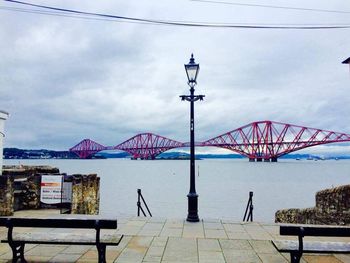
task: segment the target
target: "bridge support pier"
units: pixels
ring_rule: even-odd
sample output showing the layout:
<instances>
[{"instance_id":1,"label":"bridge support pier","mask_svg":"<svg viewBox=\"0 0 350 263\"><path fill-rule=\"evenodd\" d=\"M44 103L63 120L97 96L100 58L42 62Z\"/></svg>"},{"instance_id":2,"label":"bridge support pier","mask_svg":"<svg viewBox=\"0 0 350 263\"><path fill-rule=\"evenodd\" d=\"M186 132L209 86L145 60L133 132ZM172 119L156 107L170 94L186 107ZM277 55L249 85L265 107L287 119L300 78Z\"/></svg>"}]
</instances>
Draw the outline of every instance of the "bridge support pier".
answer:
<instances>
[{"instance_id":1,"label":"bridge support pier","mask_svg":"<svg viewBox=\"0 0 350 263\"><path fill-rule=\"evenodd\" d=\"M256 162L254 161L259 162L276 162L278 161L277 157L272 157L267 159L259 158L249 158L249 162Z\"/></svg>"}]
</instances>

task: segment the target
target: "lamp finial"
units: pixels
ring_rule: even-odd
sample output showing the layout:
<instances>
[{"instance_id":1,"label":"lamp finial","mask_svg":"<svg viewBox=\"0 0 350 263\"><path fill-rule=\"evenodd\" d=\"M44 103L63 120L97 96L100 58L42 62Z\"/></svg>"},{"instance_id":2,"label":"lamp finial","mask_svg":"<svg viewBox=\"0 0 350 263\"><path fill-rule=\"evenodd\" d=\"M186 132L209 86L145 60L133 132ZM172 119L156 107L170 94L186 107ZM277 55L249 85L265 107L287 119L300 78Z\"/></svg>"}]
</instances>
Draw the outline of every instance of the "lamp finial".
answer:
<instances>
[{"instance_id":1,"label":"lamp finial","mask_svg":"<svg viewBox=\"0 0 350 263\"><path fill-rule=\"evenodd\" d=\"M195 60L193 54L192 52L190 60L190 64L194 64L195 62Z\"/></svg>"}]
</instances>

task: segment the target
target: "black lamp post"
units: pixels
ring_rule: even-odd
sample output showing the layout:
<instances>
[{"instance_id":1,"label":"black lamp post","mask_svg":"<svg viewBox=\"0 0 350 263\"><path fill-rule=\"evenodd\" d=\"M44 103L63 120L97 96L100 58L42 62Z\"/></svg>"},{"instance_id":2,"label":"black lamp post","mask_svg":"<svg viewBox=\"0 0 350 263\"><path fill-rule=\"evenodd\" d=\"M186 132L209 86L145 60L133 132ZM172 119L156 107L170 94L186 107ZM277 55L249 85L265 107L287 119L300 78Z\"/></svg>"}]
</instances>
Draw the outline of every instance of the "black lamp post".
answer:
<instances>
[{"instance_id":1,"label":"black lamp post","mask_svg":"<svg viewBox=\"0 0 350 263\"><path fill-rule=\"evenodd\" d=\"M204 95L194 95L194 91L195 91L194 87L197 83L196 80L198 75L199 69L199 64L196 64L192 53L189 63L184 65L188 79L188 84L190 87L190 95L180 95L182 101L190 101L190 189L188 195L187 194L188 200L188 212L187 221L192 222L199 222L198 211L198 194L196 193L195 182L195 147L194 124L194 102L198 100L203 100Z\"/></svg>"},{"instance_id":2,"label":"black lamp post","mask_svg":"<svg viewBox=\"0 0 350 263\"><path fill-rule=\"evenodd\" d=\"M348 64L350 67L350 57L348 58L341 63L345 64ZM350 68L349 67L349 69L350 69Z\"/></svg>"},{"instance_id":3,"label":"black lamp post","mask_svg":"<svg viewBox=\"0 0 350 263\"><path fill-rule=\"evenodd\" d=\"M345 64L350 64L350 57L348 58L341 63Z\"/></svg>"}]
</instances>

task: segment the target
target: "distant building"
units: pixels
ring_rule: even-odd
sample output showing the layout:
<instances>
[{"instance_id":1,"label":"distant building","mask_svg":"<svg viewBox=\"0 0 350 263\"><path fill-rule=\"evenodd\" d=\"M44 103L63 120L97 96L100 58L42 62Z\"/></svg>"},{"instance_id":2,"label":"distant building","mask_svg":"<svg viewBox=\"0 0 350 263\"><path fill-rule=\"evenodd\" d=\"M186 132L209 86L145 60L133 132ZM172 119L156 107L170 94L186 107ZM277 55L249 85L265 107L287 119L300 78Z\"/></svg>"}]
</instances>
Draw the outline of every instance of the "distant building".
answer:
<instances>
[{"instance_id":1,"label":"distant building","mask_svg":"<svg viewBox=\"0 0 350 263\"><path fill-rule=\"evenodd\" d=\"M3 111L0 110L0 175L2 174L3 156L3 139L5 136L4 132L4 128L5 120L8 118L9 114L7 112Z\"/></svg>"}]
</instances>

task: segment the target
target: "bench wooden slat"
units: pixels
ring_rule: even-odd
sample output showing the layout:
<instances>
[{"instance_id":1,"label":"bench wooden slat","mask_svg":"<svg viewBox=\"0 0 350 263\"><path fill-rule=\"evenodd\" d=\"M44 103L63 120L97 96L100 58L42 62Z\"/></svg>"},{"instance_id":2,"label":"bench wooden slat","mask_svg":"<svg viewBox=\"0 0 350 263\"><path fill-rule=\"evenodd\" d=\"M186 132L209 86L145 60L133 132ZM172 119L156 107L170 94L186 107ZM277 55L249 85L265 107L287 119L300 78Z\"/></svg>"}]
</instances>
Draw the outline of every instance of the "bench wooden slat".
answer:
<instances>
[{"instance_id":1,"label":"bench wooden slat","mask_svg":"<svg viewBox=\"0 0 350 263\"><path fill-rule=\"evenodd\" d=\"M23 242L30 244L60 244L75 245L73 244L80 245L96 245L96 235L92 233L68 233L58 232L60 233L54 232L29 232L27 233L14 233L12 238L14 242L18 241ZM122 238L122 235L112 234L102 234L100 238L100 243L104 245L113 246L117 246L120 242ZM0 241L3 243L8 243L8 239L4 239Z\"/></svg>"},{"instance_id":2,"label":"bench wooden slat","mask_svg":"<svg viewBox=\"0 0 350 263\"><path fill-rule=\"evenodd\" d=\"M53 227L66 228L95 228L98 221L98 227L104 229L117 229L117 220L108 219L104 219L92 218L94 219L86 218L76 218L72 217L72 218L67 217L57 218L18 218L12 217L10 218L0 218L0 226L9 226L10 223L15 227L36 227L49 228Z\"/></svg>"},{"instance_id":3,"label":"bench wooden slat","mask_svg":"<svg viewBox=\"0 0 350 263\"><path fill-rule=\"evenodd\" d=\"M329 226L324 226L326 227L320 226L319 227L313 226L302 226L303 227L304 235L307 236L328 236L345 237L349 237L350 235L350 229L349 227ZM294 236L299 235L301 226L293 226L285 225L281 225L280 228L280 235L287 235Z\"/></svg>"},{"instance_id":4,"label":"bench wooden slat","mask_svg":"<svg viewBox=\"0 0 350 263\"><path fill-rule=\"evenodd\" d=\"M303 244L303 252L306 253L345 253L350 253L350 243L338 242L324 242L304 241ZM299 243L298 241L288 240L275 240L277 241L272 241L277 250L281 252L285 252L298 251L299 247Z\"/></svg>"}]
</instances>

